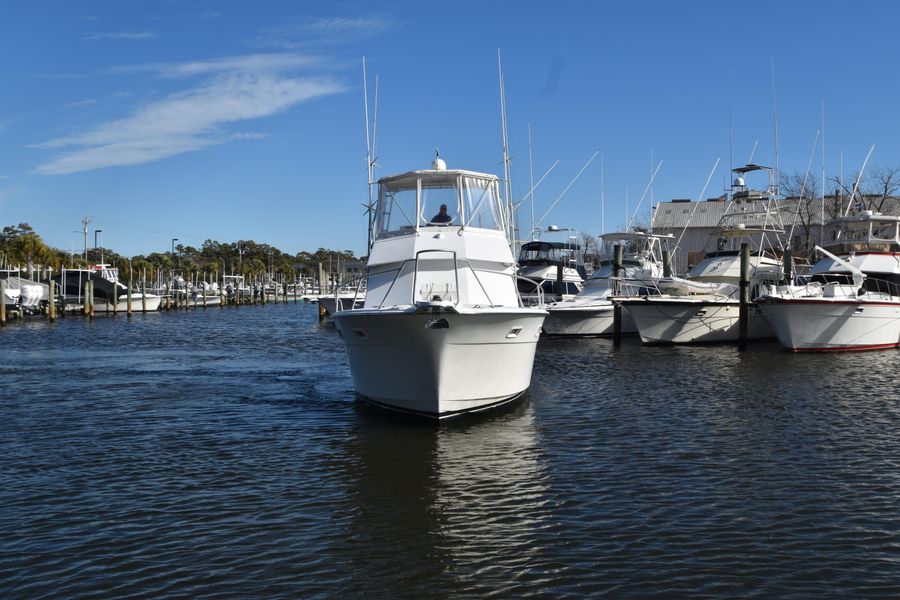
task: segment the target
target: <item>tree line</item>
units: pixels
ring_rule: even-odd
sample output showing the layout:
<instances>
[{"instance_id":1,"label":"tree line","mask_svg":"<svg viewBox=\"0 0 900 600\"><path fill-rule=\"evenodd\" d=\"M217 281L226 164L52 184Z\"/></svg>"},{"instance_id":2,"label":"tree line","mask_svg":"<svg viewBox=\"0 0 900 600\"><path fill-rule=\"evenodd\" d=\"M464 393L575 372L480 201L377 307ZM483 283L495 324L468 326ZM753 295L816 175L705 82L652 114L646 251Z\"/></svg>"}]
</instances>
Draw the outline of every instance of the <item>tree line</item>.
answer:
<instances>
[{"instance_id":1,"label":"tree line","mask_svg":"<svg viewBox=\"0 0 900 600\"><path fill-rule=\"evenodd\" d=\"M290 254L268 244L245 240L228 243L211 240L204 241L200 248L179 244L174 247L174 251L154 252L146 255L124 256L109 248L99 247L87 249L86 256L72 253L48 246L27 222L3 227L0 233L0 266L7 268L19 268L32 272L36 269L86 268L102 262L118 268L121 275L148 273L177 270L186 276L196 274L237 274L251 277L271 273L283 274L289 277L318 277L320 263L327 272L335 272L342 263L358 260L352 251L320 248L314 252L302 251L296 254Z\"/></svg>"}]
</instances>

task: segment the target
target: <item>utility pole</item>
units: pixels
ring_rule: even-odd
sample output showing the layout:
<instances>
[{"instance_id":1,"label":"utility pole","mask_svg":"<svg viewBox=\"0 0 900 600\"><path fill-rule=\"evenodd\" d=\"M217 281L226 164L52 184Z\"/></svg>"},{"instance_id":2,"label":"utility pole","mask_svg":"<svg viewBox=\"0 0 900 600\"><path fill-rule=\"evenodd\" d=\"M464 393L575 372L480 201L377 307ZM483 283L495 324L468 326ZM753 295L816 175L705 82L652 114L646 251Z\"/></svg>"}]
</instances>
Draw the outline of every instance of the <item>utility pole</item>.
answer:
<instances>
[{"instance_id":1,"label":"utility pole","mask_svg":"<svg viewBox=\"0 0 900 600\"><path fill-rule=\"evenodd\" d=\"M83 260L87 262L87 245L88 227L91 222L91 218L89 216L85 216L82 220L83 230L83 237L84 241Z\"/></svg>"}]
</instances>

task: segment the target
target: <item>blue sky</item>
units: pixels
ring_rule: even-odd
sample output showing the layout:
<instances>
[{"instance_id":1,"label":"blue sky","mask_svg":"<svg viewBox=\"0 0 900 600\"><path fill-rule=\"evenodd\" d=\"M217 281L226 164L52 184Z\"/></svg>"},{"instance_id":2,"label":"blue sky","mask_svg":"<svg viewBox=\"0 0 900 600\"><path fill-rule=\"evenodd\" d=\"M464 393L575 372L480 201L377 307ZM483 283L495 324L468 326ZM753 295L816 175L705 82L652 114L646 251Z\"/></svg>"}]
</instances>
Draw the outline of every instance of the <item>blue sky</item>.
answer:
<instances>
[{"instance_id":1,"label":"blue sky","mask_svg":"<svg viewBox=\"0 0 900 600\"><path fill-rule=\"evenodd\" d=\"M54 247L81 250L80 219L89 214L105 245L128 255L167 250L174 236L186 244L251 239L294 252L325 247L365 252L365 149L361 57L367 56L371 84L379 75L378 176L427 167L437 146L449 166L502 174L496 50L502 50L513 164L513 195L518 201L528 190L528 123L532 127L535 180L557 160L561 161L535 193L539 217L597 149L603 156L607 231L625 222L626 191L632 211L649 179L652 159L663 162L653 189L654 201L698 196L717 157L722 160L705 196L721 195L729 162L729 106L733 120L735 165L745 161L758 140L754 162L774 163L772 65L774 59L781 171L804 172L825 104L826 171L836 175L842 151L845 174L859 168L871 144L877 145L870 165L900 165L897 23L900 9L891 2L627 2L212 2L6 2L0 12L0 75L5 83L0 108L0 210L2 225L27 221ZM600 158L586 170L544 222L600 233ZM820 145L812 169L822 172Z\"/></svg>"}]
</instances>

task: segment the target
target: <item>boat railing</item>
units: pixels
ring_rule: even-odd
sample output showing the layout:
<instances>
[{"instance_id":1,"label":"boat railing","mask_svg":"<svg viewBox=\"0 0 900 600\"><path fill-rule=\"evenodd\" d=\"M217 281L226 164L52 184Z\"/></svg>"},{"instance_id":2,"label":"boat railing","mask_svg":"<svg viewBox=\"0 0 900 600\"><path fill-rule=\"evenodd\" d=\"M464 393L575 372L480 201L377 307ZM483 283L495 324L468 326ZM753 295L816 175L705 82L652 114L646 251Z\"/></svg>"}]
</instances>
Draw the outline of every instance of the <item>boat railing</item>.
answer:
<instances>
[{"instance_id":1,"label":"boat railing","mask_svg":"<svg viewBox=\"0 0 900 600\"><path fill-rule=\"evenodd\" d=\"M544 296L544 291L539 281L531 278L516 274L514 274L516 295L517 295L519 306L523 307L527 306L532 307L544 308L545 303ZM526 303L520 292L518 285L518 281L525 281L535 286L537 298L537 303L530 302Z\"/></svg>"},{"instance_id":2,"label":"boat railing","mask_svg":"<svg viewBox=\"0 0 900 600\"><path fill-rule=\"evenodd\" d=\"M893 299L900 298L900 283L894 281L868 276L864 278L861 286L854 284L852 274L830 274L824 278L811 279L804 277L799 280L798 284L792 285L770 286L770 290L774 290L777 296L796 298L813 297L841 297L850 296L861 297L865 295L869 295Z\"/></svg>"},{"instance_id":3,"label":"boat railing","mask_svg":"<svg viewBox=\"0 0 900 600\"><path fill-rule=\"evenodd\" d=\"M375 308L383 308L395 285L403 273L407 271L406 266L413 263L413 283L411 289L410 305L415 305L417 301L418 266L421 254L442 252L453 255L455 289L447 291L453 306L458 306L460 301L459 271L460 265L466 266L472 274L475 280L491 307L495 305L490 295L477 273L482 272L496 272L485 269L480 269L476 267L467 259L458 258L455 251L438 249L428 249L417 252L415 258L407 259L395 268L380 272L379 275L395 273L387 289ZM356 302L363 285L366 281L367 276L352 280L358 283L353 305L350 310L356 307ZM544 306L543 290L539 290L539 306ZM521 296L516 288L517 298L520 306L524 306ZM335 295L336 305L336 310L341 310L341 304ZM517 279L533 280L524 277L513 275Z\"/></svg>"}]
</instances>

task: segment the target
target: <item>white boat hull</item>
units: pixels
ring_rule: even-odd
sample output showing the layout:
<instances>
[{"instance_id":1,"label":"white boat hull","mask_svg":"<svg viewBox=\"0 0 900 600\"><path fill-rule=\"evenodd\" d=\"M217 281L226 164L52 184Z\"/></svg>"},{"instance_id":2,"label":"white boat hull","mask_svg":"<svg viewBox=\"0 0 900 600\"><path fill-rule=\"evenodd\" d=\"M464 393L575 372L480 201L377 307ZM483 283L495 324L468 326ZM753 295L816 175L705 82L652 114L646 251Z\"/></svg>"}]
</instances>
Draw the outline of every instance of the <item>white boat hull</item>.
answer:
<instances>
[{"instance_id":1,"label":"white boat hull","mask_svg":"<svg viewBox=\"0 0 900 600\"><path fill-rule=\"evenodd\" d=\"M738 341L739 333L739 302L732 301L697 300L673 297L626 301L625 305L644 343L655 344L676 344L734 342ZM759 339L772 338L774 334L768 322L757 306L751 304L748 327L748 339Z\"/></svg>"},{"instance_id":2,"label":"white boat hull","mask_svg":"<svg viewBox=\"0 0 900 600\"><path fill-rule=\"evenodd\" d=\"M601 336L614 335L614 306L612 302L591 305L573 306L558 305L548 307L549 314L544 323L543 329L548 335L561 336ZM623 309L622 320L622 334L636 334L637 330L633 320L628 312Z\"/></svg>"},{"instance_id":3,"label":"white boat hull","mask_svg":"<svg viewBox=\"0 0 900 600\"><path fill-rule=\"evenodd\" d=\"M515 399L529 387L536 347L546 313L542 310L515 309L511 310L492 309L466 313L442 313L436 317L430 312L414 312L410 310L363 310L337 312L333 318L347 349L355 388L360 395L377 404L393 409L439 419L488 408ZM430 328L426 325L436 319L446 319L446 328Z\"/></svg>"},{"instance_id":4,"label":"white boat hull","mask_svg":"<svg viewBox=\"0 0 900 600\"><path fill-rule=\"evenodd\" d=\"M900 301L871 301L847 299L812 298L779 298L765 297L760 300L760 306L768 318L780 343L788 349L794 351L836 351L869 350L900 347Z\"/></svg>"},{"instance_id":5,"label":"white boat hull","mask_svg":"<svg viewBox=\"0 0 900 600\"><path fill-rule=\"evenodd\" d=\"M95 298L94 303L94 312L97 313L127 312L127 298L121 299L115 304L105 299ZM146 300L146 311L158 311L162 297L147 293ZM142 299L140 294L132 294L132 312L139 312L143 311Z\"/></svg>"}]
</instances>

